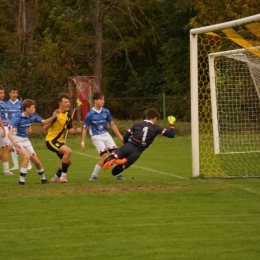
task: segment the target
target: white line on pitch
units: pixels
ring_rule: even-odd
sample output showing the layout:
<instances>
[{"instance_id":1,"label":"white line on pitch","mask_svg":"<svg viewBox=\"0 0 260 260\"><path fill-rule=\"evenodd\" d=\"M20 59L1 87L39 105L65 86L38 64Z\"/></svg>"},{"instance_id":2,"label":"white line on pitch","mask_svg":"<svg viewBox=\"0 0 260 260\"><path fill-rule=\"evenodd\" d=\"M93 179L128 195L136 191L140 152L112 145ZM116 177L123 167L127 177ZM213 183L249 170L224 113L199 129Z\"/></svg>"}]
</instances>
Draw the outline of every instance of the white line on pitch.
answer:
<instances>
[{"instance_id":1,"label":"white line on pitch","mask_svg":"<svg viewBox=\"0 0 260 260\"><path fill-rule=\"evenodd\" d=\"M140 166L133 165L130 167L133 167L149 171L161 174L172 176L176 178L188 180L187 178L173 174L160 171L155 170L153 169ZM78 152L73 152L84 156L85 156L97 159L99 159L99 157L94 156Z\"/></svg>"},{"instance_id":2,"label":"white line on pitch","mask_svg":"<svg viewBox=\"0 0 260 260\"><path fill-rule=\"evenodd\" d=\"M184 177L169 173L158 171L153 169L140 166L132 165L131 167L139 168L145 170L161 174L172 176L179 179L189 180L189 179ZM241 189L250 193L260 194L260 192L257 191L250 188L238 186L235 186L240 189ZM84 156L85 156L97 159L99 159L99 157L86 154L78 152L73 152ZM199 181L207 183L207 181L205 180L199 179ZM223 185L225 183L221 182L215 182L215 183Z\"/></svg>"}]
</instances>

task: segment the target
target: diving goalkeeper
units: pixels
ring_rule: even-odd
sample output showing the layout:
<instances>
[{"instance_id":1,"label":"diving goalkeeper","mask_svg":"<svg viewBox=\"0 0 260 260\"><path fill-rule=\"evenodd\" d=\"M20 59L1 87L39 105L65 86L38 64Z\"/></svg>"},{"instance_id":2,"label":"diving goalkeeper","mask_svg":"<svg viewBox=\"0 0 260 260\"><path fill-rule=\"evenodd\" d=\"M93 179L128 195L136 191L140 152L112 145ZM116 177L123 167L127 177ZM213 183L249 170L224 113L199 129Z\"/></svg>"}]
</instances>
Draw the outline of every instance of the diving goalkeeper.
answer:
<instances>
[{"instance_id":1,"label":"diving goalkeeper","mask_svg":"<svg viewBox=\"0 0 260 260\"><path fill-rule=\"evenodd\" d=\"M169 116L168 119L170 126L169 130L163 128L156 124L160 116L157 110L153 108L148 108L145 112L146 119L144 121L135 123L132 127L130 127L124 135L124 145L118 149L112 152L110 156L104 161L103 169L107 170L114 164L116 164L116 159L126 159L126 162L124 164L116 165L112 170L112 175L116 176L129 167L139 158L143 151L149 147L152 143L157 135L162 135L166 137L173 138L175 137L175 129L174 125L176 121L176 118L172 116Z\"/></svg>"}]
</instances>

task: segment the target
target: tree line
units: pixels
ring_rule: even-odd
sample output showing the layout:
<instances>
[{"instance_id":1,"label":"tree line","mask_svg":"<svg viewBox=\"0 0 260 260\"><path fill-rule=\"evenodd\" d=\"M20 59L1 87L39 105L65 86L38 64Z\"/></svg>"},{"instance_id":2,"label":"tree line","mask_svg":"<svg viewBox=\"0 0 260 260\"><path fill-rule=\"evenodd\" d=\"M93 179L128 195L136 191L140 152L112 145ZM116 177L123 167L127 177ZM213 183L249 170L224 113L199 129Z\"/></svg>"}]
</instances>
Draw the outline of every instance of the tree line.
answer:
<instances>
[{"instance_id":1,"label":"tree line","mask_svg":"<svg viewBox=\"0 0 260 260\"><path fill-rule=\"evenodd\" d=\"M6 87L17 86L22 97L29 97L33 99L53 99L58 93L63 91L67 92L67 79L71 76L96 76L100 79L101 88L107 97L140 97L157 96L164 92L167 96L188 96L190 91L189 60L189 29L237 19L258 13L259 6L256 0L239 0L235 1L227 0L123 0L0 0L0 83Z\"/></svg>"}]
</instances>

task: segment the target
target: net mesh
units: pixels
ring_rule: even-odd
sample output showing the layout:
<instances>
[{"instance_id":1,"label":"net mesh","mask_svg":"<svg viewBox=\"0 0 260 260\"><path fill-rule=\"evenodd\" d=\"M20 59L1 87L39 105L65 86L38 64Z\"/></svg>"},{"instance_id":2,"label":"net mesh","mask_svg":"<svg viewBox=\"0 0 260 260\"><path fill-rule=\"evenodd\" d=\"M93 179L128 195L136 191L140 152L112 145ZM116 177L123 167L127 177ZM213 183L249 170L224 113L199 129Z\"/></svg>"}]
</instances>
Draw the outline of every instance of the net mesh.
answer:
<instances>
[{"instance_id":1,"label":"net mesh","mask_svg":"<svg viewBox=\"0 0 260 260\"><path fill-rule=\"evenodd\" d=\"M82 121L84 120L92 105L92 94L100 90L97 77L91 76L78 76L74 77L70 77L69 80L69 91L72 97L73 95L73 91L72 89L74 85L76 88L76 98L80 101L81 105L80 106L75 103L77 102L74 102L73 107L76 107L77 111L77 117L78 121Z\"/></svg>"},{"instance_id":2,"label":"net mesh","mask_svg":"<svg viewBox=\"0 0 260 260\"><path fill-rule=\"evenodd\" d=\"M198 71L199 117L200 175L207 177L260 177L260 131L260 103L259 99L260 79L260 56L259 47L260 40L259 35L254 34L257 27L259 33L259 22L237 27L198 35Z\"/></svg>"}]
</instances>

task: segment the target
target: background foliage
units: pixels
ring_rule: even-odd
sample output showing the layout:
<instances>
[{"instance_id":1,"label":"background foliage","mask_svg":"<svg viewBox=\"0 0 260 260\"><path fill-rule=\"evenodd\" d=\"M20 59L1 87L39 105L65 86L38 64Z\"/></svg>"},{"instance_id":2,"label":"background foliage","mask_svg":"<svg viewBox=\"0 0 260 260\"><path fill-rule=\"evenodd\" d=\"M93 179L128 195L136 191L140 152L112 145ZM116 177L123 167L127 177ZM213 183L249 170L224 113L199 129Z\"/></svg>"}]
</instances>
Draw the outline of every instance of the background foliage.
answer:
<instances>
[{"instance_id":1,"label":"background foliage","mask_svg":"<svg viewBox=\"0 0 260 260\"><path fill-rule=\"evenodd\" d=\"M67 80L68 76L83 75L91 76L95 74L94 68L95 58L96 15L98 7L103 15L102 68L102 89L108 98L124 98L160 96L164 92L167 96L184 97L189 96L190 81L189 70L189 30L193 28L223 22L256 14L258 10L258 1L240 0L234 1L180 0L173 1L167 0L138 0L126 1L110 0L106 1L90 0L25 0L26 5L31 4L31 13L27 13L32 19L32 30L24 36L21 32L22 16L21 1L2 0L0 6L0 82L6 87L14 85L19 87L20 95L24 98L51 100L61 91L67 91ZM33 35L31 52L25 52L26 39ZM186 109L185 102L179 104L181 110ZM184 114L183 119L188 119Z\"/></svg>"}]
</instances>

